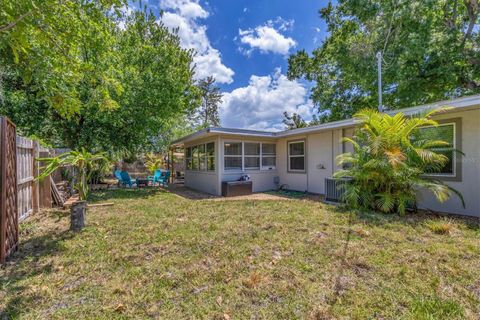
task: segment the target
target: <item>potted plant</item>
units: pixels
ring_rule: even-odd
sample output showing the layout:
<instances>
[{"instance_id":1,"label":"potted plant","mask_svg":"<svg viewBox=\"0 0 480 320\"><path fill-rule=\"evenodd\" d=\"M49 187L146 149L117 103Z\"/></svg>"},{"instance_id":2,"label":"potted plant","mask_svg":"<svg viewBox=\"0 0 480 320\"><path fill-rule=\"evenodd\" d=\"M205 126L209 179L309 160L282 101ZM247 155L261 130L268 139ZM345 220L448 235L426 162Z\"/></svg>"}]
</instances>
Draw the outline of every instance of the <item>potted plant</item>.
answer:
<instances>
[{"instance_id":1,"label":"potted plant","mask_svg":"<svg viewBox=\"0 0 480 320\"><path fill-rule=\"evenodd\" d=\"M98 165L103 164L108 161L108 160L104 152L93 154L83 148L79 151L73 150L55 157L45 158L38 158L37 161L41 161L47 164L37 179L41 180L47 177L59 168L67 166L72 166L75 168L74 181L74 188L78 193L78 200L71 206L71 230L77 231L82 229L85 224L85 219L87 204L86 200L89 192L89 181L92 173Z\"/></svg>"}]
</instances>

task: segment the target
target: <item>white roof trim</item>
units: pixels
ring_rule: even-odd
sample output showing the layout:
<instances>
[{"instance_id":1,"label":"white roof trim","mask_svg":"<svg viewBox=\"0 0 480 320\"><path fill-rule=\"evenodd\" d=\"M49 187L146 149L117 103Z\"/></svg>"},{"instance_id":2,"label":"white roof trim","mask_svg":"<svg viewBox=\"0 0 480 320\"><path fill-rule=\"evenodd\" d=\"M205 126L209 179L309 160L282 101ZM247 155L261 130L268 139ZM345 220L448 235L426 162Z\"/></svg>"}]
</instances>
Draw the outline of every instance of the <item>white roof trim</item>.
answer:
<instances>
[{"instance_id":1,"label":"white roof trim","mask_svg":"<svg viewBox=\"0 0 480 320\"><path fill-rule=\"evenodd\" d=\"M259 137L280 138L294 135L298 135L327 130L338 129L354 126L358 121L352 118L344 120L330 122L314 126L277 132L262 131L231 128L223 128L219 127L207 128L172 142L171 145L180 145L186 142L196 140L214 134L223 134L244 136L253 137ZM401 112L407 115L412 115L428 111L442 107L451 107L452 109L445 112L454 112L460 109L474 107L480 107L480 95L474 95L451 100L445 100L429 104L395 110L385 111L387 113L392 115Z\"/></svg>"}]
</instances>

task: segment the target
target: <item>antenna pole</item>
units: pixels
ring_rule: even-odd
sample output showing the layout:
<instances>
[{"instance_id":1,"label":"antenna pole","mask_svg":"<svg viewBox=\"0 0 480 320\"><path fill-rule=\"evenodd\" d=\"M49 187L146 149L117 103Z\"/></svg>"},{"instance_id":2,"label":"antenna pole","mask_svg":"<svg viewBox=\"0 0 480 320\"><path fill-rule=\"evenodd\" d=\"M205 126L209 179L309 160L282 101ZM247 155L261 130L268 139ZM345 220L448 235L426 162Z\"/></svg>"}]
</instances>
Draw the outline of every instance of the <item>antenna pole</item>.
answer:
<instances>
[{"instance_id":1,"label":"antenna pole","mask_svg":"<svg viewBox=\"0 0 480 320\"><path fill-rule=\"evenodd\" d=\"M379 50L376 55L377 60L378 78L378 98L379 102L378 109L379 112L383 112L382 97L382 54Z\"/></svg>"}]
</instances>

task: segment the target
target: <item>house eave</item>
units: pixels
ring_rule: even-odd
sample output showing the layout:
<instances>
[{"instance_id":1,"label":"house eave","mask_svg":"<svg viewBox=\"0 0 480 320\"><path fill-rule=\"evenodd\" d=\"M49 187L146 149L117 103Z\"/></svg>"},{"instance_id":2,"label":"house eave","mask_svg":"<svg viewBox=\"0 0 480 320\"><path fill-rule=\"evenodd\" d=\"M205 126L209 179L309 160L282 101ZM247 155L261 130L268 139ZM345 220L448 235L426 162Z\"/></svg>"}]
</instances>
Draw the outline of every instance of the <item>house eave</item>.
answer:
<instances>
[{"instance_id":1,"label":"house eave","mask_svg":"<svg viewBox=\"0 0 480 320\"><path fill-rule=\"evenodd\" d=\"M179 139L171 143L172 146L180 146L188 142L214 135L219 135L242 136L258 138L280 138L306 134L328 130L341 129L352 127L358 124L358 120L351 118L349 119L325 123L315 126L277 132L229 128L213 127L204 129ZM426 112L443 107L451 107L443 113L450 113L462 110L474 109L480 107L480 95L473 95L451 100L446 100L428 104L395 110L389 110L385 112L391 115L401 112L408 116Z\"/></svg>"}]
</instances>

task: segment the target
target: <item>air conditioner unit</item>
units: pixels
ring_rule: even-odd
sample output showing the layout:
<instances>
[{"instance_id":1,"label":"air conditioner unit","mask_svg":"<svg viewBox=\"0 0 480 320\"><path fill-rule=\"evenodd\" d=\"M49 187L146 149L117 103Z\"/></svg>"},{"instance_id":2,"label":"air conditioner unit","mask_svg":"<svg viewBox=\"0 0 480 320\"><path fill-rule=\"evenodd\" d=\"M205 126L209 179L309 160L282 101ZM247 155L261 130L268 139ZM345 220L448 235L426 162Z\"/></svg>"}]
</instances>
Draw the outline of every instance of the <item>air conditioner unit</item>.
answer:
<instances>
[{"instance_id":1,"label":"air conditioner unit","mask_svg":"<svg viewBox=\"0 0 480 320\"><path fill-rule=\"evenodd\" d=\"M346 188L346 184L350 182L352 180L349 178L325 178L325 199L326 201L335 202L342 202L342 198L344 193L345 193Z\"/></svg>"}]
</instances>

